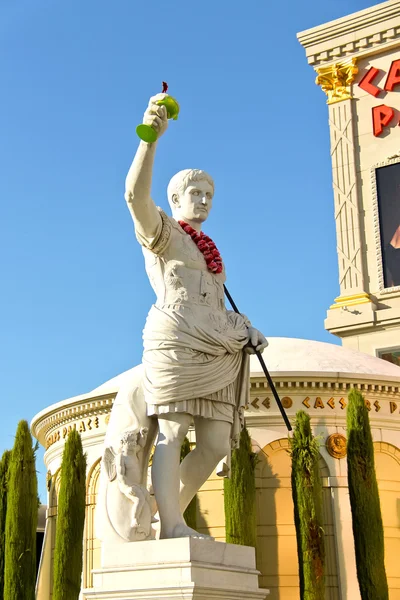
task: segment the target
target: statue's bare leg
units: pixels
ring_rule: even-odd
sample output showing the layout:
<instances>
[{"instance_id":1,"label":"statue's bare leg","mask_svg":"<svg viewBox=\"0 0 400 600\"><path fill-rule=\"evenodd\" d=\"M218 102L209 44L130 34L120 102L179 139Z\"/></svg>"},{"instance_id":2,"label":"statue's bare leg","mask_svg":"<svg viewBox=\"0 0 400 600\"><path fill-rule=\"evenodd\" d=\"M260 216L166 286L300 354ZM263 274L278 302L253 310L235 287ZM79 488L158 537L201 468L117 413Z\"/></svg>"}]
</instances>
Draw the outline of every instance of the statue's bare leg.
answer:
<instances>
[{"instance_id":1,"label":"statue's bare leg","mask_svg":"<svg viewBox=\"0 0 400 600\"><path fill-rule=\"evenodd\" d=\"M218 464L230 451L230 440L231 424L227 422L203 418L201 417L195 417L196 447L186 456L181 465L180 474L181 483L180 496L180 506L182 513L195 495L211 474Z\"/></svg>"},{"instance_id":2,"label":"statue's bare leg","mask_svg":"<svg viewBox=\"0 0 400 600\"><path fill-rule=\"evenodd\" d=\"M187 433L192 417L185 413L168 413L159 417L159 433L156 448L153 459L152 472L152 482L159 513L161 527L160 538L185 537L196 533L186 526L179 505L180 473L180 455L182 443Z\"/></svg>"}]
</instances>

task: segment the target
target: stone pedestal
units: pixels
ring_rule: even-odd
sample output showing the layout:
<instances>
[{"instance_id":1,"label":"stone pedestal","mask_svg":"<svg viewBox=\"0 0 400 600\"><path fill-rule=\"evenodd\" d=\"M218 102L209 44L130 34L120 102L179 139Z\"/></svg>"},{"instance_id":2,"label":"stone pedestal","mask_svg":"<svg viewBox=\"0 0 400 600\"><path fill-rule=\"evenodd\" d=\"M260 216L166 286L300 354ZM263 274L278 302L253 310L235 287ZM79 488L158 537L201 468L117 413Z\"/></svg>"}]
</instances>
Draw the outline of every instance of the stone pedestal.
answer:
<instances>
[{"instance_id":1,"label":"stone pedestal","mask_svg":"<svg viewBox=\"0 0 400 600\"><path fill-rule=\"evenodd\" d=\"M83 600L154 600L167 598L171 600L264 600L269 592L258 587L258 572L255 567L255 552L253 548L194 538L181 538L166 540L148 541L114 545L102 545L102 569L93 570L93 588L82 590Z\"/></svg>"}]
</instances>

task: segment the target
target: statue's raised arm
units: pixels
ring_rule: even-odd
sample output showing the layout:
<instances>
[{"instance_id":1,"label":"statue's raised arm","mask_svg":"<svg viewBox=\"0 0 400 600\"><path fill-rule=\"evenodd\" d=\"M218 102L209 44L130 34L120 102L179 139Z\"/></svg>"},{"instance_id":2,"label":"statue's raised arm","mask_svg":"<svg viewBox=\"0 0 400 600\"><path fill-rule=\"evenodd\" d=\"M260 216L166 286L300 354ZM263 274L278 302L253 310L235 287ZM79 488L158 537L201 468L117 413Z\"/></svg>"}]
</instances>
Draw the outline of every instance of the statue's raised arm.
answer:
<instances>
[{"instance_id":1,"label":"statue's raised arm","mask_svg":"<svg viewBox=\"0 0 400 600\"><path fill-rule=\"evenodd\" d=\"M150 247L159 234L162 224L160 214L155 204L151 198L151 189L153 166L157 142L149 143L141 141L132 164L126 177L125 198L134 222L136 232L139 238L145 240ZM149 125L155 129L159 139L167 129L168 125L167 110L165 106L160 105L156 103L164 98L167 94L158 94L150 99L149 104L144 114L143 123Z\"/></svg>"}]
</instances>

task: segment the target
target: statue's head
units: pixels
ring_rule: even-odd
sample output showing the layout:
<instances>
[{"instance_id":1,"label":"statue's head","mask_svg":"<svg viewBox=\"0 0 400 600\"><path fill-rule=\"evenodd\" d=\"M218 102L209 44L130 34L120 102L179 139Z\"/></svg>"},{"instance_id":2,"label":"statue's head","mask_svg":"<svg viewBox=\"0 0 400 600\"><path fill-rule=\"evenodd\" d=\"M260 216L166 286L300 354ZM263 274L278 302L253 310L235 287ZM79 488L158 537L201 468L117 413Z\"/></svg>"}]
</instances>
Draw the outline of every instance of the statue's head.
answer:
<instances>
[{"instance_id":1,"label":"statue's head","mask_svg":"<svg viewBox=\"0 0 400 600\"><path fill-rule=\"evenodd\" d=\"M125 446L125 449L129 450L133 450L137 445L138 439L138 432L136 431L131 431L133 430L124 432L120 439L120 446L122 450Z\"/></svg>"},{"instance_id":2,"label":"statue's head","mask_svg":"<svg viewBox=\"0 0 400 600\"><path fill-rule=\"evenodd\" d=\"M212 201L214 193L214 183L212 178L205 171L193 169L187 169L179 172L172 177L167 190L168 200L171 207L173 216L176 220L191 221L202 223L207 219L212 206Z\"/></svg>"}]
</instances>

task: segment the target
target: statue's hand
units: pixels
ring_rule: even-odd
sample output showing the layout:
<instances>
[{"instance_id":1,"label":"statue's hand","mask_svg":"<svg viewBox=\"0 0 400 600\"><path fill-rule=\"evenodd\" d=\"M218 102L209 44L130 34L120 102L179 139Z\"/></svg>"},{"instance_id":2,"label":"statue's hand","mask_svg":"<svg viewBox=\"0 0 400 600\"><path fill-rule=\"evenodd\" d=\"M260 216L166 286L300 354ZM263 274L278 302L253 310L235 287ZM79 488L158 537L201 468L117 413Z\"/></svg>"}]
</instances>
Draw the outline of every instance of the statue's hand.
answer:
<instances>
[{"instance_id":1,"label":"statue's hand","mask_svg":"<svg viewBox=\"0 0 400 600\"><path fill-rule=\"evenodd\" d=\"M149 104L144 114L143 121L144 124L149 125L154 128L158 135L158 138L161 137L166 130L168 126L167 110L165 106L161 106L156 103L164 98L165 98L167 94L160 93L150 99Z\"/></svg>"},{"instance_id":2,"label":"statue's hand","mask_svg":"<svg viewBox=\"0 0 400 600\"><path fill-rule=\"evenodd\" d=\"M137 491L136 486L133 486L129 488L128 495L130 497L137 498Z\"/></svg>"},{"instance_id":3,"label":"statue's hand","mask_svg":"<svg viewBox=\"0 0 400 600\"><path fill-rule=\"evenodd\" d=\"M258 351L262 353L264 349L268 346L268 342L263 334L255 328L251 327L248 328L249 342L245 347L245 351L249 354L255 354L255 351Z\"/></svg>"}]
</instances>

